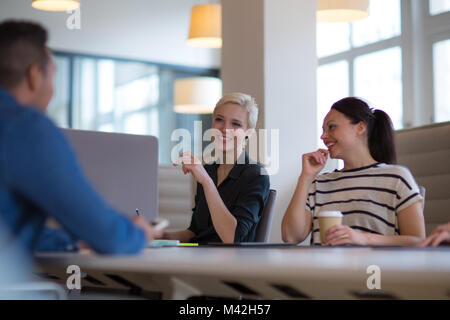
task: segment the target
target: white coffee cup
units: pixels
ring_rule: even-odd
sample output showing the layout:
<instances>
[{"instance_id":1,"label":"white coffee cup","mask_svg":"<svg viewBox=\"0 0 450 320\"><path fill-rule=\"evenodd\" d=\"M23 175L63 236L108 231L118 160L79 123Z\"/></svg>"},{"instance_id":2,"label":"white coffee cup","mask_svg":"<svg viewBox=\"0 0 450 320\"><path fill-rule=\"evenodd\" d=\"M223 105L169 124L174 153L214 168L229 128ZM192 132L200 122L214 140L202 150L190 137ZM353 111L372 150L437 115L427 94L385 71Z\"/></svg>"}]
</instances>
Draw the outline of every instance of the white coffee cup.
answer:
<instances>
[{"instance_id":1,"label":"white coffee cup","mask_svg":"<svg viewBox=\"0 0 450 320\"><path fill-rule=\"evenodd\" d=\"M320 236L320 240L323 245L325 243L327 231L332 227L336 225L340 225L342 224L342 220L343 214L339 211L329 211L323 210L325 211L320 211L318 215L319 222Z\"/></svg>"}]
</instances>

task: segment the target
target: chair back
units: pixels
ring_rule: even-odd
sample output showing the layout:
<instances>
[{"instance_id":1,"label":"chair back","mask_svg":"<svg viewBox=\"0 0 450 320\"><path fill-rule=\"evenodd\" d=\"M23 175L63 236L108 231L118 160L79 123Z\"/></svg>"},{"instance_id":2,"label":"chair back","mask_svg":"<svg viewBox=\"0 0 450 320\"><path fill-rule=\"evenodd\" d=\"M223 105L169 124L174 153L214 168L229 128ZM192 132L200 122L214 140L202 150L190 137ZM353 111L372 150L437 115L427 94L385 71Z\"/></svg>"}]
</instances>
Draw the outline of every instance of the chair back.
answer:
<instances>
[{"instance_id":1,"label":"chair back","mask_svg":"<svg viewBox=\"0 0 450 320\"><path fill-rule=\"evenodd\" d=\"M420 195L423 197L422 206L422 210L424 210L425 202L425 198L426 190L424 186L419 186Z\"/></svg>"},{"instance_id":2,"label":"chair back","mask_svg":"<svg viewBox=\"0 0 450 320\"><path fill-rule=\"evenodd\" d=\"M450 120L449 122L433 124L409 129L400 130L395 132L398 164L405 166L410 170L416 181L419 186L423 186L426 190L426 208L424 211L426 233L429 234L439 225L444 224L450 221L450 178L450 166L448 165L450 157Z\"/></svg>"},{"instance_id":3,"label":"chair back","mask_svg":"<svg viewBox=\"0 0 450 320\"><path fill-rule=\"evenodd\" d=\"M262 212L261 218L257 226L255 238L255 242L268 242L269 238L272 221L276 198L277 194L276 190L270 189L269 195L265 206Z\"/></svg>"}]
</instances>

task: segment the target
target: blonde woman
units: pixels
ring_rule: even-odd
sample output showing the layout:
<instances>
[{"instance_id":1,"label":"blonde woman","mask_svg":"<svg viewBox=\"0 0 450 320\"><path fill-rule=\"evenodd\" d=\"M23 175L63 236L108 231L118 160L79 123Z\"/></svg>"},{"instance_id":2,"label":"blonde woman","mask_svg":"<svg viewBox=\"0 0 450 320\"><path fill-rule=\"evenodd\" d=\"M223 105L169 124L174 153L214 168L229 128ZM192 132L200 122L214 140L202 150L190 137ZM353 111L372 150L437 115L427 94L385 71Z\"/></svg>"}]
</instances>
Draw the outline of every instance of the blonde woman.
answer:
<instances>
[{"instance_id":1,"label":"blonde woman","mask_svg":"<svg viewBox=\"0 0 450 320\"><path fill-rule=\"evenodd\" d=\"M248 129L255 129L258 115L258 109L254 99L249 95L241 93L232 93L222 97L217 103L214 110L212 124L214 145L216 154L222 160L204 166L189 152L182 153L181 157L174 165L182 164L182 169L185 174L191 173L197 183L197 192L190 226L185 230L174 232L165 232L163 237L167 239L175 239L185 242L218 242L229 243L254 241L256 228L269 193L269 178L259 163L251 164L248 155L245 150L246 133Z\"/></svg>"}]
</instances>

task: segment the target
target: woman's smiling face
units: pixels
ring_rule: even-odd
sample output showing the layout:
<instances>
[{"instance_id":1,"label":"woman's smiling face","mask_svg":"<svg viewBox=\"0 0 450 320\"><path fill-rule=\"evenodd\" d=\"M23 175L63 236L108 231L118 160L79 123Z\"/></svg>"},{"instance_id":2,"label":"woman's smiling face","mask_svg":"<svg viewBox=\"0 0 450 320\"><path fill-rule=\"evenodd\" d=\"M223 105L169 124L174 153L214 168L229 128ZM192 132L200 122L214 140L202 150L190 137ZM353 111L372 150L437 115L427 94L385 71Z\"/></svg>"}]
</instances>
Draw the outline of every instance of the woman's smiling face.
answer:
<instances>
[{"instance_id":1,"label":"woman's smiling face","mask_svg":"<svg viewBox=\"0 0 450 320\"><path fill-rule=\"evenodd\" d=\"M324 119L323 128L323 133L321 138L328 149L330 153L330 158L344 159L349 153L351 153L356 144L361 142L361 135L365 130L365 124L362 122L356 124L352 124L350 119L337 110L331 109L331 110Z\"/></svg>"},{"instance_id":2,"label":"woman's smiling face","mask_svg":"<svg viewBox=\"0 0 450 320\"><path fill-rule=\"evenodd\" d=\"M228 103L216 108L216 109L213 115L212 128L218 130L222 134L213 133L213 139L215 144L216 150L224 151L237 150L242 150L245 137L245 132L248 128L248 113L245 108L237 104L232 103Z\"/></svg>"}]
</instances>

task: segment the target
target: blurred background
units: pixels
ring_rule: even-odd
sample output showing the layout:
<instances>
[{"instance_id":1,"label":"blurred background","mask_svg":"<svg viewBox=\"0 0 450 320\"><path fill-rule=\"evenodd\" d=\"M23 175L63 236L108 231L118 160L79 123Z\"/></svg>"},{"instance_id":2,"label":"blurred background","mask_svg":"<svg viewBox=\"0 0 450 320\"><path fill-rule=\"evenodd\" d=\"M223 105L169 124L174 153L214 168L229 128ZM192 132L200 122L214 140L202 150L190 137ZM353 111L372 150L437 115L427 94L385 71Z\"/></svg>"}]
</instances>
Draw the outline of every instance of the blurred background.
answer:
<instances>
[{"instance_id":1,"label":"blurred background","mask_svg":"<svg viewBox=\"0 0 450 320\"><path fill-rule=\"evenodd\" d=\"M194 120L201 120L204 131L211 126L211 114L185 109L175 113L175 83L182 78L216 78L224 83L209 103L209 113L221 93L238 90L255 96L260 108L259 128L280 129L280 172L271 177L273 187L280 192L271 240L280 241L279 223L292 193L299 170L301 154L324 145L319 139L323 120L333 102L347 96L363 97L372 107L384 110L391 116L396 130L450 120L450 0L370 0L365 18L353 21L335 22L317 21L315 13L320 7L320 1L266 0L233 0L217 1L195 0L81 0L79 11L59 12L38 10L31 5L41 0L1 0L0 5L0 22L9 19L30 19L41 23L48 29L50 37L49 46L53 50L57 67L55 79L55 94L47 113L60 127L158 136L159 140L160 190L160 213L170 218L175 229L188 224L192 196L195 191L190 182L171 170L170 151L176 143L169 140L174 128L185 128L194 136ZM218 35L220 42L215 48L189 44L187 40L194 24L194 6L219 5ZM208 85L200 90L200 97L216 90ZM299 138L295 145L285 143L293 137ZM339 162L331 162L327 169L339 167Z\"/></svg>"}]
</instances>

